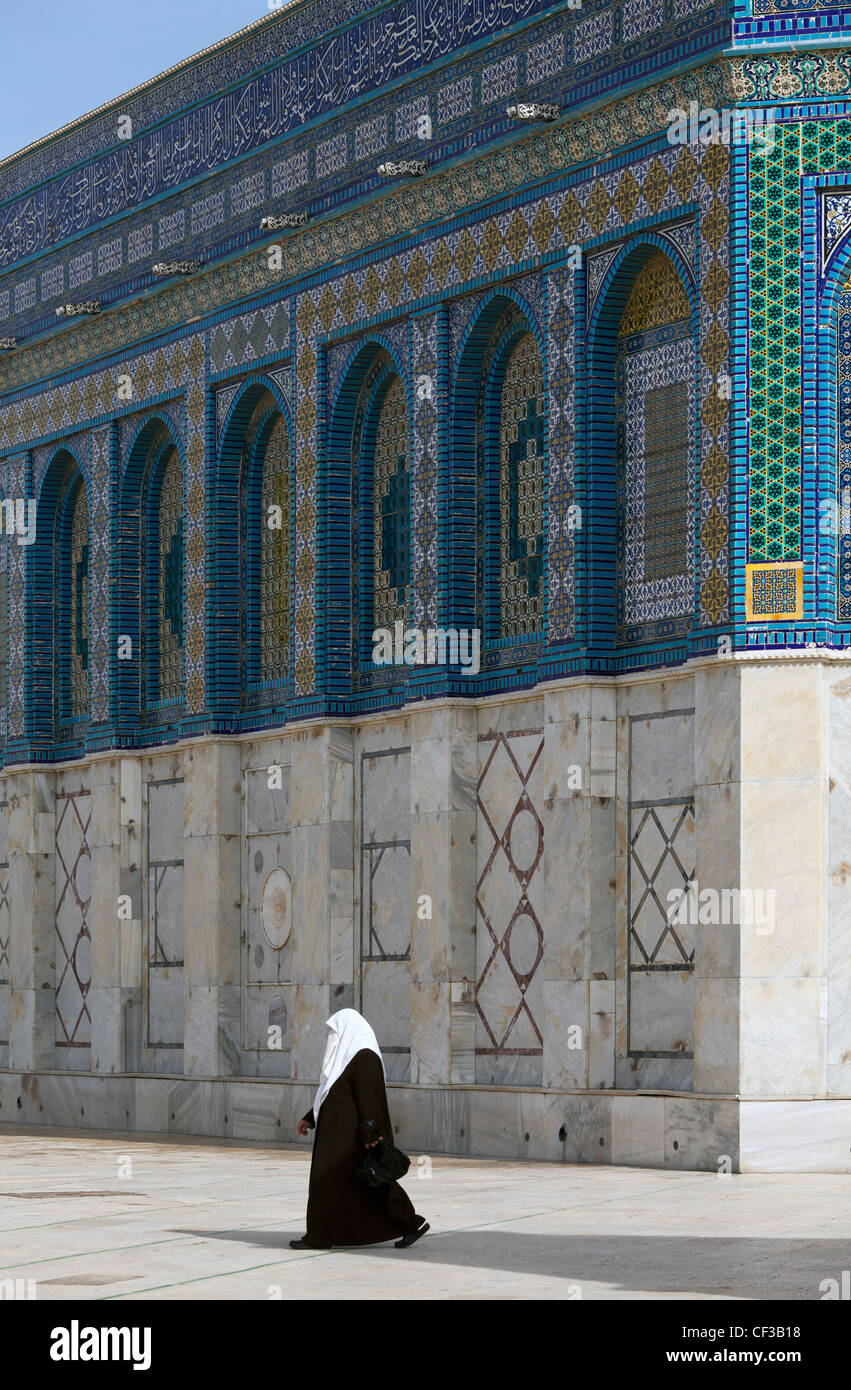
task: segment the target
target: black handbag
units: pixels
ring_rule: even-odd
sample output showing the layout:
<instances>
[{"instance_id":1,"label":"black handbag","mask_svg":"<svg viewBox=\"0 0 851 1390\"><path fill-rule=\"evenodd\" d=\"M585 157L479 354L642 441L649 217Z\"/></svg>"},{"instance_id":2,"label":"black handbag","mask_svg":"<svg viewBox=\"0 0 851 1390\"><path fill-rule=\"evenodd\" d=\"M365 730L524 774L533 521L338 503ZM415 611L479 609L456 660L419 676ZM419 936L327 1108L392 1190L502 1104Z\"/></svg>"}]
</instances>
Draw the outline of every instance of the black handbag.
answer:
<instances>
[{"instance_id":1,"label":"black handbag","mask_svg":"<svg viewBox=\"0 0 851 1390\"><path fill-rule=\"evenodd\" d=\"M364 1149L362 1157L355 1170L354 1176L355 1180L370 1188L380 1188L388 1185L404 1176L410 1167L410 1159L404 1152L388 1141L381 1139L376 1145Z\"/></svg>"}]
</instances>

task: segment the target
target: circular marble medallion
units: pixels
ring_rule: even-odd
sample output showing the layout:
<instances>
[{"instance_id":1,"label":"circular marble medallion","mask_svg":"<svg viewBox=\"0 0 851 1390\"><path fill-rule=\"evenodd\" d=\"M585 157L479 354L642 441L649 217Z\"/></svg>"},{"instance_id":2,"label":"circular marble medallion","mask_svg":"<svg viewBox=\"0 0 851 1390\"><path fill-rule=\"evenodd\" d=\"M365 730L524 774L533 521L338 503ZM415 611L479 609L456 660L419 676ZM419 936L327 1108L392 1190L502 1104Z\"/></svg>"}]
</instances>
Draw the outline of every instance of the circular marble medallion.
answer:
<instances>
[{"instance_id":1,"label":"circular marble medallion","mask_svg":"<svg viewBox=\"0 0 851 1390\"><path fill-rule=\"evenodd\" d=\"M273 949L280 950L288 941L291 931L291 876L282 868L276 867L269 874L264 885L262 897L262 922L265 935Z\"/></svg>"}]
</instances>

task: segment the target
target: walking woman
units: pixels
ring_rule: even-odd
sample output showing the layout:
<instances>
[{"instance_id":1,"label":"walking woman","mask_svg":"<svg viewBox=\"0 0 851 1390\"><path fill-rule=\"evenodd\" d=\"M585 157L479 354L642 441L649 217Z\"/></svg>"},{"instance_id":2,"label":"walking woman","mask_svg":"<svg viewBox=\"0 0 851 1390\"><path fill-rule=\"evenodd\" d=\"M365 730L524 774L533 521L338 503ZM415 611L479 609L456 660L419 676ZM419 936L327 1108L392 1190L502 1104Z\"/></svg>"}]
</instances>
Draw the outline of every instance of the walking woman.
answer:
<instances>
[{"instance_id":1,"label":"walking woman","mask_svg":"<svg viewBox=\"0 0 851 1390\"><path fill-rule=\"evenodd\" d=\"M373 1190L355 1181L354 1174L365 1147L373 1147L381 1138L394 1142L385 1089L385 1069L375 1034L365 1019L355 1009L341 1009L327 1021L327 1039L319 1086L312 1109L298 1123L298 1134L305 1137L311 1127L316 1129L310 1174L306 1237L289 1242L294 1250L375 1244L396 1238L396 1248L407 1248L429 1229L428 1223L416 1213L409 1198L397 1182Z\"/></svg>"}]
</instances>

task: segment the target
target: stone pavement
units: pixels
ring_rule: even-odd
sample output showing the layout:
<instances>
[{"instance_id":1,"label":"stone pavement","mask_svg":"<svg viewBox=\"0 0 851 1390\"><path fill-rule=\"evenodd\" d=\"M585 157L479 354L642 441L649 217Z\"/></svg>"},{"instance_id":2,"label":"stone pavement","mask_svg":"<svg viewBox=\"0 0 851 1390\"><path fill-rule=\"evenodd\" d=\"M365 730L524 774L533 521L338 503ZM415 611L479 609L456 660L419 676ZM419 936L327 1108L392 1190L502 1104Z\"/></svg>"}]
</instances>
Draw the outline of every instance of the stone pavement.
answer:
<instances>
[{"instance_id":1,"label":"stone pavement","mask_svg":"<svg viewBox=\"0 0 851 1390\"><path fill-rule=\"evenodd\" d=\"M820 1284L848 1269L851 1228L851 1176L775 1174L721 1177L704 1173L432 1157L416 1157L405 1185L433 1231L411 1250L399 1253L391 1246L304 1253L289 1251L288 1240L304 1232L310 1142L277 1148L226 1141L47 1131L0 1124L0 1279L35 1280L38 1300L53 1299L469 1299L821 1299Z\"/></svg>"}]
</instances>

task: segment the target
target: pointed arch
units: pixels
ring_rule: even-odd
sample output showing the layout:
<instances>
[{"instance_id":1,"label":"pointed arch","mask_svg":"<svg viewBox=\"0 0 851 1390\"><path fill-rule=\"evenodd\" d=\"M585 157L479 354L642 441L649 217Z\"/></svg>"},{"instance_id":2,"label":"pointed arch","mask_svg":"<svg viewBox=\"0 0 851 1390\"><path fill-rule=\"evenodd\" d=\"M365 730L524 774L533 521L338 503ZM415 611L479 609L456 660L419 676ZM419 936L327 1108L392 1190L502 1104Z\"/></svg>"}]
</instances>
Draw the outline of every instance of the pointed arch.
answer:
<instances>
[{"instance_id":1,"label":"pointed arch","mask_svg":"<svg viewBox=\"0 0 851 1390\"><path fill-rule=\"evenodd\" d=\"M330 692L339 694L371 679L372 631L408 618L411 590L411 513L412 405L406 372L393 345L381 335L371 335L352 351L334 403L328 435L325 501L326 550L325 631L326 678Z\"/></svg>"},{"instance_id":2,"label":"pointed arch","mask_svg":"<svg viewBox=\"0 0 851 1390\"><path fill-rule=\"evenodd\" d=\"M818 510L813 528L817 557L818 587L817 600L820 617L844 623L851 622L851 235L833 253L826 274L817 317L818 350L816 421L818 497Z\"/></svg>"},{"instance_id":3,"label":"pointed arch","mask_svg":"<svg viewBox=\"0 0 851 1390\"><path fill-rule=\"evenodd\" d=\"M177 446L166 444L154 470L150 471L146 512L146 562L143 574L146 582L144 659L146 712L150 713L155 701L159 704L180 702L184 687L184 506L183 471Z\"/></svg>"},{"instance_id":4,"label":"pointed arch","mask_svg":"<svg viewBox=\"0 0 851 1390\"><path fill-rule=\"evenodd\" d=\"M8 733L8 648L9 626L9 546L8 542L0 547L0 752L4 751ZM0 508L3 508L6 501L4 489L0 489Z\"/></svg>"},{"instance_id":5,"label":"pointed arch","mask_svg":"<svg viewBox=\"0 0 851 1390\"><path fill-rule=\"evenodd\" d=\"M669 242L651 235L623 246L608 269L589 320L586 508L587 529L587 641L591 653L606 657L628 646L684 638L694 623L696 573L696 481L698 450L696 322L697 308L693 288Z\"/></svg>"},{"instance_id":6,"label":"pointed arch","mask_svg":"<svg viewBox=\"0 0 851 1390\"><path fill-rule=\"evenodd\" d=\"M275 400L261 396L248 425L244 443L240 494L242 603L240 617L240 687L242 702L251 704L285 699L290 687L292 577L291 536L292 493L291 480L291 435L288 421Z\"/></svg>"},{"instance_id":7,"label":"pointed arch","mask_svg":"<svg viewBox=\"0 0 851 1390\"><path fill-rule=\"evenodd\" d=\"M546 354L537 322L520 295L500 291L488 298L472 321L461 346L451 394L452 471L444 489L449 513L449 569L446 605L453 626L479 628L489 649L541 637L546 628L547 443L548 439Z\"/></svg>"},{"instance_id":8,"label":"pointed arch","mask_svg":"<svg viewBox=\"0 0 851 1390\"><path fill-rule=\"evenodd\" d=\"M82 751L89 720L89 643L90 621L89 581L89 503L86 471L82 458L67 446L60 446L47 463L37 495L38 521L31 565L33 654L32 659L32 722L34 747L50 751L56 746L64 753Z\"/></svg>"},{"instance_id":9,"label":"pointed arch","mask_svg":"<svg viewBox=\"0 0 851 1390\"><path fill-rule=\"evenodd\" d=\"M182 709L184 685L183 639L185 572L183 537L184 495L184 463L180 443L169 420L156 414L141 422L130 443L120 477L118 511L118 649L113 658L119 727L130 733L138 723L157 727L178 721Z\"/></svg>"},{"instance_id":10,"label":"pointed arch","mask_svg":"<svg viewBox=\"0 0 851 1390\"><path fill-rule=\"evenodd\" d=\"M292 424L288 405L275 381L263 375L245 381L232 401L223 426L210 493L215 547L212 566L213 593L209 647L213 654L211 684L214 714L225 719L241 710L285 705L291 690L291 666L293 567L293 479Z\"/></svg>"}]
</instances>

